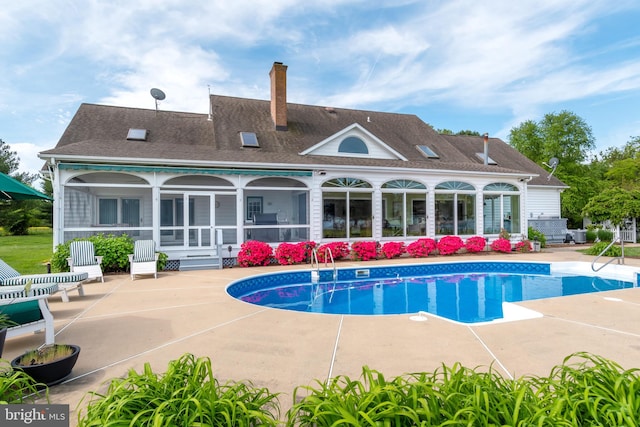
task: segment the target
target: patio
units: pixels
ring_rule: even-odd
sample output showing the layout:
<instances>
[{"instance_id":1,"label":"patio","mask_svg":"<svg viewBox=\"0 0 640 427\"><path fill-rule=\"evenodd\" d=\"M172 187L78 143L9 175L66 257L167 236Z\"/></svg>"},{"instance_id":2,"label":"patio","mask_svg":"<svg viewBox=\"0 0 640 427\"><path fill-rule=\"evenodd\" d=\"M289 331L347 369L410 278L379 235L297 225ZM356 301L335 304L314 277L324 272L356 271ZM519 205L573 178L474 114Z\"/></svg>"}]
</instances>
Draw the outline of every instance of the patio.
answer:
<instances>
[{"instance_id":1,"label":"patio","mask_svg":"<svg viewBox=\"0 0 640 427\"><path fill-rule=\"evenodd\" d=\"M103 391L109 379L122 376L130 369L140 370L145 362L150 362L155 372L164 372L168 362L187 352L211 358L217 378L222 382L249 380L274 392L281 392L280 405L283 412L290 406L294 387L339 375L359 376L363 365L381 371L388 377L416 371L432 371L442 364L459 362L468 367L493 365L501 374L507 372L514 376L545 375L571 353L584 350L611 359L627 368L640 366L640 290L634 289L524 302L520 304L545 314L542 318L479 326L466 326L431 317L425 322L413 322L405 315L371 317L310 314L263 308L234 300L225 293L225 286L235 279L282 269L308 269L308 264L289 267L261 267L160 273L157 279L145 277L132 281L128 274L106 276L104 281L85 284L85 298L72 294L70 303L64 303L57 297L50 298L50 307L55 319L56 342L76 344L83 349L69 381L50 389L51 402L70 404L72 426L76 421L76 407L88 391ZM500 255L479 255L482 260L592 261L593 257L580 254L572 246L547 249L540 253ZM44 339L42 333L13 338L6 341L4 358L9 360L26 350L41 345ZM478 255L371 261L365 264L433 262L478 259ZM626 259L626 265L640 267L640 259ZM363 264L347 261L339 263L339 267ZM614 297L620 301L608 300L605 296Z\"/></svg>"}]
</instances>

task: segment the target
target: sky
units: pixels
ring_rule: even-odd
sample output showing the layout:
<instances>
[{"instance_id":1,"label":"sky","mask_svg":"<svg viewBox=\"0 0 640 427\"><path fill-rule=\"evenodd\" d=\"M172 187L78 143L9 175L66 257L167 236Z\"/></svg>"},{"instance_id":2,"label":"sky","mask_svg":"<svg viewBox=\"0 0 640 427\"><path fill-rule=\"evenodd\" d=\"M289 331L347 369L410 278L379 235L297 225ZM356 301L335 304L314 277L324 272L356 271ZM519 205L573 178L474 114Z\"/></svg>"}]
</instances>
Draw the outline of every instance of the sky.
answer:
<instances>
[{"instance_id":1,"label":"sky","mask_svg":"<svg viewBox=\"0 0 640 427\"><path fill-rule=\"evenodd\" d=\"M20 171L35 173L43 164L37 153L54 147L82 102L152 109L156 108L149 89L160 88L167 96L157 107L164 110L208 113L208 93L256 99L270 98L268 73L274 61L287 64L287 100L294 103L414 114L437 129L471 130L508 140L509 130L527 120L539 121L546 114L567 110L579 115L592 130L598 152L610 147L621 147L640 132L640 1L634 0L378 0L23 0L4 4L0 10L0 137L20 157Z\"/></svg>"}]
</instances>

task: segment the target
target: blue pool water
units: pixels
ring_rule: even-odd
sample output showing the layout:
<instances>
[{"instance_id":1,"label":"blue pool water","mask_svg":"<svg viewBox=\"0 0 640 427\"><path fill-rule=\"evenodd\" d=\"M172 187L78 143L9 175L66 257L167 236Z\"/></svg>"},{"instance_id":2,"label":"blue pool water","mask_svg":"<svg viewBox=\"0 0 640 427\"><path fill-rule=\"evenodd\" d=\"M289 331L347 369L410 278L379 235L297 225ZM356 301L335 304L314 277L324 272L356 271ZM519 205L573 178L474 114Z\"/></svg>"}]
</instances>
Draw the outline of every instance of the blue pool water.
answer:
<instances>
[{"instance_id":1,"label":"blue pool water","mask_svg":"<svg viewBox=\"0 0 640 427\"><path fill-rule=\"evenodd\" d=\"M549 264L537 263L472 262L468 263L452 263L337 270L337 280L333 280L333 269L322 270L318 282L312 283L311 271L279 273L252 277L231 284L227 290L230 295L249 303L281 309L332 314L381 315L426 312L458 322L469 323L485 322L503 318L503 303L629 288L635 285L631 282L597 277L551 273Z\"/></svg>"}]
</instances>

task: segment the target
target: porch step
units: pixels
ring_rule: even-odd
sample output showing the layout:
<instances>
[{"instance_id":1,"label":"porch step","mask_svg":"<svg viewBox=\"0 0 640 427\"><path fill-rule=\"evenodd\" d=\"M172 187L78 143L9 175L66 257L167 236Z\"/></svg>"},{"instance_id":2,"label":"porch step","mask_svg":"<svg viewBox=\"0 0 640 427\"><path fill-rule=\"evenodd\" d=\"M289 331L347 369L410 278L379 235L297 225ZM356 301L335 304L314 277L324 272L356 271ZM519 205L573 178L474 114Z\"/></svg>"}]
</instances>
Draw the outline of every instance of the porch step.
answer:
<instances>
[{"instance_id":1,"label":"porch step","mask_svg":"<svg viewBox=\"0 0 640 427\"><path fill-rule=\"evenodd\" d=\"M205 270L214 269L218 269L222 268L220 264L220 259L216 257L189 257L187 258L181 258L180 260L179 271Z\"/></svg>"}]
</instances>

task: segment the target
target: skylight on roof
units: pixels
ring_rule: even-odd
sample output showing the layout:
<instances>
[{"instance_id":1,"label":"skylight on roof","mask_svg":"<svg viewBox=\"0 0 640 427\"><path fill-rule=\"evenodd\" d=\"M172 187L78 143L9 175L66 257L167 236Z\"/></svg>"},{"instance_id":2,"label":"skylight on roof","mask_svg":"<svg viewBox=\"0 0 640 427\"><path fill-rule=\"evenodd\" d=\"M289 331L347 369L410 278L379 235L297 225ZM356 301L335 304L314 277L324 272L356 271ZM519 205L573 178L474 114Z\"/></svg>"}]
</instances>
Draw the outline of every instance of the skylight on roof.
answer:
<instances>
[{"instance_id":1,"label":"skylight on roof","mask_svg":"<svg viewBox=\"0 0 640 427\"><path fill-rule=\"evenodd\" d=\"M485 153L476 153L476 156L481 160L484 162L485 157L484 154ZM491 157L488 157L488 161L487 163L491 165L497 165L497 161L496 163Z\"/></svg>"},{"instance_id":2,"label":"skylight on roof","mask_svg":"<svg viewBox=\"0 0 640 427\"><path fill-rule=\"evenodd\" d=\"M130 128L128 132L127 139L128 140L142 141L146 141L147 139L148 131L145 129Z\"/></svg>"},{"instance_id":3,"label":"skylight on roof","mask_svg":"<svg viewBox=\"0 0 640 427\"><path fill-rule=\"evenodd\" d=\"M243 148L244 147L259 147L259 143L257 139L257 135L255 133L251 132L240 132L240 136Z\"/></svg>"},{"instance_id":4,"label":"skylight on roof","mask_svg":"<svg viewBox=\"0 0 640 427\"><path fill-rule=\"evenodd\" d=\"M439 158L439 155L435 153L432 149L425 145L418 145L417 147L423 155L424 155L428 158L432 158L436 159Z\"/></svg>"}]
</instances>

